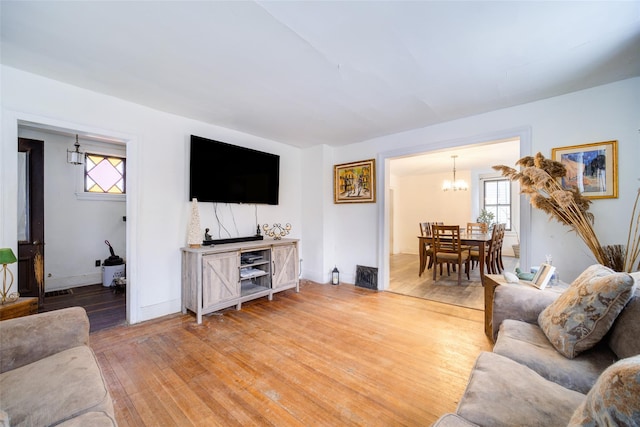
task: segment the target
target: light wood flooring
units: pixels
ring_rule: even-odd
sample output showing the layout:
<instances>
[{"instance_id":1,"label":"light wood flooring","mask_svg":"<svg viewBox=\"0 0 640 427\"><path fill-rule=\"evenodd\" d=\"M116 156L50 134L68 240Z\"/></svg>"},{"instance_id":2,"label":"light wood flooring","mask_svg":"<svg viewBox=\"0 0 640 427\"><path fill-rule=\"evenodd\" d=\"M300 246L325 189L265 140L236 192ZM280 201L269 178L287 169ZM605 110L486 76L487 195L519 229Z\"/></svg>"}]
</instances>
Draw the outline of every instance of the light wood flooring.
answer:
<instances>
[{"instance_id":1,"label":"light wood flooring","mask_svg":"<svg viewBox=\"0 0 640 427\"><path fill-rule=\"evenodd\" d=\"M419 278L419 256L411 254L396 254L390 256L390 291L402 294L480 310L484 310L484 292L480 280L480 274L477 265L470 273L470 280L467 280L463 270L462 285L457 284L457 272L451 272L451 276L447 276L446 269L441 277L437 271L435 282L433 278L433 270L426 270ZM506 271L513 272L519 264L518 258L504 256L503 261Z\"/></svg>"},{"instance_id":2,"label":"light wood flooring","mask_svg":"<svg viewBox=\"0 0 640 427\"><path fill-rule=\"evenodd\" d=\"M483 312L387 292L377 292L345 284L334 286L302 281L300 293L290 290L275 295L272 302L264 298L243 304L241 312L231 309L205 316L201 325L195 324L195 316L178 314L131 326L120 326L91 334L91 343L104 373L114 402L117 420L120 426L428 426L444 413L454 411L466 385L473 364L480 351L491 349L491 344L483 333Z\"/></svg>"}]
</instances>

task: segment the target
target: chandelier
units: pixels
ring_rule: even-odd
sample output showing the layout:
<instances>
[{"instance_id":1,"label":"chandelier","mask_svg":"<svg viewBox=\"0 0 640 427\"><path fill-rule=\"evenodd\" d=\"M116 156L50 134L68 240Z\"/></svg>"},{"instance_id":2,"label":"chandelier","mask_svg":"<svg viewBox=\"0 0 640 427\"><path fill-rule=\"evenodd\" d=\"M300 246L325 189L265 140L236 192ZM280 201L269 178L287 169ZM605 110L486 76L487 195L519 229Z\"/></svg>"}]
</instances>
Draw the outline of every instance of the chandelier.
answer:
<instances>
[{"instance_id":1,"label":"chandelier","mask_svg":"<svg viewBox=\"0 0 640 427\"><path fill-rule=\"evenodd\" d=\"M442 190L447 191L451 190L456 191L461 190L459 191L464 191L468 190L468 186L466 182L461 179L456 181L456 174L455 159L459 156L455 155L452 155L453 161L453 181L447 180L443 181Z\"/></svg>"}]
</instances>

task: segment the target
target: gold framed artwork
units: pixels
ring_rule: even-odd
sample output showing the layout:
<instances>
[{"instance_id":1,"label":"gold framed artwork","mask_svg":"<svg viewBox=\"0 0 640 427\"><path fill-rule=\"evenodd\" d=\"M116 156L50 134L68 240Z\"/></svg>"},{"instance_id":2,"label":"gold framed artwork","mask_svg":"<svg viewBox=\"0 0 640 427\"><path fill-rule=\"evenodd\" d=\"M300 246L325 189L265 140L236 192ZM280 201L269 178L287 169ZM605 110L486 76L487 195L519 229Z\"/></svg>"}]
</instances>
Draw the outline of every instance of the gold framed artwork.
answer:
<instances>
[{"instance_id":1,"label":"gold framed artwork","mask_svg":"<svg viewBox=\"0 0 640 427\"><path fill-rule=\"evenodd\" d=\"M562 147L552 149L552 159L561 163L568 169L565 177L561 178L561 186L565 189L578 188L583 196L590 199L618 198L618 183L617 140Z\"/></svg>"},{"instance_id":2,"label":"gold framed artwork","mask_svg":"<svg viewBox=\"0 0 640 427\"><path fill-rule=\"evenodd\" d=\"M370 159L361 161L348 163L339 164L334 166L334 203L338 204L345 203L374 203L376 199L375 189L376 185L375 178L375 159Z\"/></svg>"}]
</instances>

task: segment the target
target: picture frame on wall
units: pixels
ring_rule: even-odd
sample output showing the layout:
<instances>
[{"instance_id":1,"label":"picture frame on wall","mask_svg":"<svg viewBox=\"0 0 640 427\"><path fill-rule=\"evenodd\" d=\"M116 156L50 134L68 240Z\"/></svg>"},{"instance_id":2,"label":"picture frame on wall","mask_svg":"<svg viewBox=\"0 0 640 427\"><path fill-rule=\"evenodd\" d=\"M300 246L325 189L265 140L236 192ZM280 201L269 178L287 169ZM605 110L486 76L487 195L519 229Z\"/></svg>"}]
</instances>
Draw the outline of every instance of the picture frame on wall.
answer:
<instances>
[{"instance_id":1,"label":"picture frame on wall","mask_svg":"<svg viewBox=\"0 0 640 427\"><path fill-rule=\"evenodd\" d=\"M374 203L376 199L375 159L370 159L366 160L334 165L334 204L351 203Z\"/></svg>"},{"instance_id":2,"label":"picture frame on wall","mask_svg":"<svg viewBox=\"0 0 640 427\"><path fill-rule=\"evenodd\" d=\"M562 147L552 149L552 159L563 164L567 170L566 176L560 179L562 188L567 189L578 188L585 198L594 199L618 198L618 185L617 140L608 141L578 145Z\"/></svg>"}]
</instances>

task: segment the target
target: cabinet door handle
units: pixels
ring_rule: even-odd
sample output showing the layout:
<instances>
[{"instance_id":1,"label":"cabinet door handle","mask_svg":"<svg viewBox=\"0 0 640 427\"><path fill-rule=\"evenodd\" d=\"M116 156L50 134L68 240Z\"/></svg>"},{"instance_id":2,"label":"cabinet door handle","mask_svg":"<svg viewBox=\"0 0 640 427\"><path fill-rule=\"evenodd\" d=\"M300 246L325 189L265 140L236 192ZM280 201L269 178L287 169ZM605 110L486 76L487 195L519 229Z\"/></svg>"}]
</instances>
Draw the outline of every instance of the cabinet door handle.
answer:
<instances>
[{"instance_id":1,"label":"cabinet door handle","mask_svg":"<svg viewBox=\"0 0 640 427\"><path fill-rule=\"evenodd\" d=\"M275 261L272 261L272 276L275 276Z\"/></svg>"}]
</instances>

